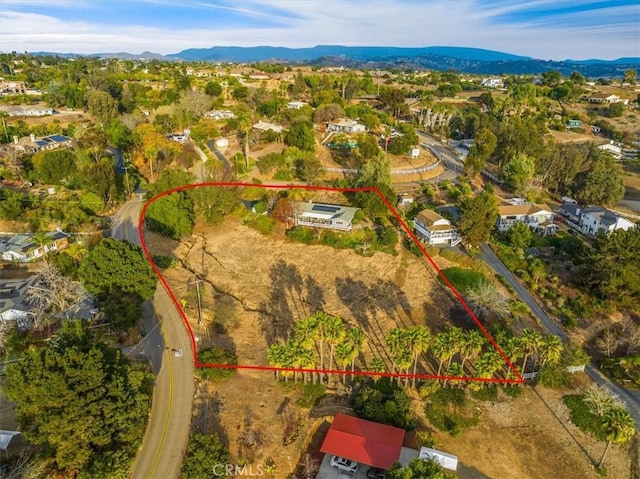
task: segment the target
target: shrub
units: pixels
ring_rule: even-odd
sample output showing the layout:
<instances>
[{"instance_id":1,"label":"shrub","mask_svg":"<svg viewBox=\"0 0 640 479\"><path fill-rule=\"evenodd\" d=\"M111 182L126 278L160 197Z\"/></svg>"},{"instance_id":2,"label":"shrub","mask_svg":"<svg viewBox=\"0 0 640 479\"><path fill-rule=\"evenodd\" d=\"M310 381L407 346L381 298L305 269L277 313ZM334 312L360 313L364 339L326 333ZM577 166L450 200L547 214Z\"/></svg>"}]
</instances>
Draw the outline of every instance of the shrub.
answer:
<instances>
[{"instance_id":1,"label":"shrub","mask_svg":"<svg viewBox=\"0 0 640 479\"><path fill-rule=\"evenodd\" d=\"M319 399L323 398L326 394L326 389L325 385L321 384L316 384L308 383L303 386L302 395L296 402L297 405L304 408L311 408L317 403Z\"/></svg>"},{"instance_id":2,"label":"shrub","mask_svg":"<svg viewBox=\"0 0 640 479\"><path fill-rule=\"evenodd\" d=\"M550 388L559 388L568 386L571 379L571 374L567 371L565 366L561 365L546 365L540 372L539 376L537 378L538 382L543 385Z\"/></svg>"},{"instance_id":3,"label":"shrub","mask_svg":"<svg viewBox=\"0 0 640 479\"><path fill-rule=\"evenodd\" d=\"M237 365L237 358L236 354L219 346L214 346L214 347L204 349L198 352L198 359L200 363L218 365ZM200 367L195 370L200 378L215 380L222 380L232 377L236 372L236 368L214 367Z\"/></svg>"},{"instance_id":4,"label":"shrub","mask_svg":"<svg viewBox=\"0 0 640 479\"><path fill-rule=\"evenodd\" d=\"M498 388L495 384L490 386L486 386L471 392L471 396L475 399L482 401L496 401L498 396Z\"/></svg>"},{"instance_id":5,"label":"shrub","mask_svg":"<svg viewBox=\"0 0 640 479\"><path fill-rule=\"evenodd\" d=\"M413 430L417 424L415 419L411 413L411 400L400 386L394 381L387 377L383 377L374 382L370 382L365 385L354 399L353 404L354 410L358 416L368 420L382 423L409 430Z\"/></svg>"},{"instance_id":6,"label":"shrub","mask_svg":"<svg viewBox=\"0 0 640 479\"><path fill-rule=\"evenodd\" d=\"M289 239L307 244L312 244L315 240L314 232L311 229L302 227L294 227L287 231L286 235Z\"/></svg>"},{"instance_id":7,"label":"shrub","mask_svg":"<svg viewBox=\"0 0 640 479\"><path fill-rule=\"evenodd\" d=\"M427 396L427 404L424 409L427 417L434 426L439 429L448 432L454 436L458 435L468 426L475 424L475 418L470 418L464 415L466 403L466 392L464 389L452 388L441 388Z\"/></svg>"},{"instance_id":8,"label":"shrub","mask_svg":"<svg viewBox=\"0 0 640 479\"><path fill-rule=\"evenodd\" d=\"M508 386L502 389L502 390L507 396L512 398L514 399L519 397L523 394L524 390L525 389L521 386Z\"/></svg>"},{"instance_id":9,"label":"shrub","mask_svg":"<svg viewBox=\"0 0 640 479\"><path fill-rule=\"evenodd\" d=\"M568 395L563 397L563 401L570 411L570 416L571 422L583 431L592 434L599 440L604 441L606 440L605 433L602 426L602 421L600 417L590 412L589 407L585 404L581 395Z\"/></svg>"},{"instance_id":10,"label":"shrub","mask_svg":"<svg viewBox=\"0 0 640 479\"><path fill-rule=\"evenodd\" d=\"M164 269L177 266L178 262L177 259L171 256L163 255L153 255L152 258L153 261L158 268Z\"/></svg>"},{"instance_id":11,"label":"shrub","mask_svg":"<svg viewBox=\"0 0 640 479\"><path fill-rule=\"evenodd\" d=\"M264 235L267 236L271 235L276 225L276 221L268 216L258 216L252 220L249 225Z\"/></svg>"},{"instance_id":12,"label":"shrub","mask_svg":"<svg viewBox=\"0 0 640 479\"><path fill-rule=\"evenodd\" d=\"M480 272L474 270L457 267L452 267L442 270L445 276L453 285L458 291L462 292L474 289L483 282L487 281L485 275ZM439 276L439 280L442 281L442 280Z\"/></svg>"}]
</instances>

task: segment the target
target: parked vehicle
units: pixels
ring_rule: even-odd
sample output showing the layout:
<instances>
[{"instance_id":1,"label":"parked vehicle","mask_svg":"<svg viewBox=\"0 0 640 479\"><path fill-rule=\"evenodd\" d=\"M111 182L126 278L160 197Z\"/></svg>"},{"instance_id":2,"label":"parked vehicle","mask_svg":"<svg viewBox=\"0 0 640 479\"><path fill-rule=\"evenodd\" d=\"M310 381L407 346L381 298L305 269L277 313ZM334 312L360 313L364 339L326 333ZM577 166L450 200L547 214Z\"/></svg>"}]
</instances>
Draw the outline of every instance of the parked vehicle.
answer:
<instances>
[{"instance_id":1,"label":"parked vehicle","mask_svg":"<svg viewBox=\"0 0 640 479\"><path fill-rule=\"evenodd\" d=\"M386 479L387 475L387 471L384 470L379 468L373 467L372 467L367 471L366 476L369 479Z\"/></svg>"},{"instance_id":2,"label":"parked vehicle","mask_svg":"<svg viewBox=\"0 0 640 479\"><path fill-rule=\"evenodd\" d=\"M330 465L342 471L348 472L355 476L357 472L358 468L358 463L355 461L341 457L337 456L333 456L330 461Z\"/></svg>"}]
</instances>

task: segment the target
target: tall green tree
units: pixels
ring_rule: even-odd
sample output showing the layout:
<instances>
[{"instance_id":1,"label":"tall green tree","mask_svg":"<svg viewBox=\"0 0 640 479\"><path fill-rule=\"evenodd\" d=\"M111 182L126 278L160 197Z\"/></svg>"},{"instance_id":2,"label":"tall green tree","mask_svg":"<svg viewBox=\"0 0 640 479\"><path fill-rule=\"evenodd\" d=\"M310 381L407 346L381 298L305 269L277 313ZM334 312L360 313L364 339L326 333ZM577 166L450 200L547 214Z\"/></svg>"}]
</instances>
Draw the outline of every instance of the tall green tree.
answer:
<instances>
[{"instance_id":1,"label":"tall green tree","mask_svg":"<svg viewBox=\"0 0 640 479\"><path fill-rule=\"evenodd\" d=\"M636 433L636 426L633 418L625 408L614 408L605 413L602 424L607 442L607 444L599 463L600 468L603 464L607 453L612 443L620 444L625 443L630 441Z\"/></svg>"},{"instance_id":2,"label":"tall green tree","mask_svg":"<svg viewBox=\"0 0 640 479\"><path fill-rule=\"evenodd\" d=\"M118 101L110 95L112 94L105 91L90 89L87 94L87 106L89 113L95 117L96 119L105 124L117 116L119 112Z\"/></svg>"},{"instance_id":3,"label":"tall green tree","mask_svg":"<svg viewBox=\"0 0 640 479\"><path fill-rule=\"evenodd\" d=\"M494 152L497 145L497 137L489 128L486 127L479 129L475 136L474 141L464 162L464 172L471 177L474 177L484 169L488 160Z\"/></svg>"},{"instance_id":4,"label":"tall green tree","mask_svg":"<svg viewBox=\"0 0 640 479\"><path fill-rule=\"evenodd\" d=\"M185 479L208 479L214 476L224 476L226 465L230 463L230 456L228 451L221 441L217 434L205 434L198 432L194 432L189 439L185 456L182 466L181 477Z\"/></svg>"},{"instance_id":5,"label":"tall green tree","mask_svg":"<svg viewBox=\"0 0 640 479\"><path fill-rule=\"evenodd\" d=\"M285 136L284 141L286 145L298 147L302 150L311 151L315 150L315 137L312 125L305 121L299 121L293 123Z\"/></svg>"},{"instance_id":6,"label":"tall green tree","mask_svg":"<svg viewBox=\"0 0 640 479\"><path fill-rule=\"evenodd\" d=\"M589 169L577 175L574 186L571 188L575 192L573 197L582 204L612 205L616 204L623 198L625 189L622 177L622 172L620 167L611 155L600 151Z\"/></svg>"},{"instance_id":7,"label":"tall green tree","mask_svg":"<svg viewBox=\"0 0 640 479\"><path fill-rule=\"evenodd\" d=\"M634 228L627 231L621 230L615 231L609 235L597 238L595 246L590 252L586 261L576 280L599 298L611 301L634 308L640 303L640 229Z\"/></svg>"},{"instance_id":8,"label":"tall green tree","mask_svg":"<svg viewBox=\"0 0 640 479\"><path fill-rule=\"evenodd\" d=\"M503 173L504 184L507 189L518 194L524 194L528 189L535 172L535 162L532 156L521 153L510 158L504 166Z\"/></svg>"},{"instance_id":9,"label":"tall green tree","mask_svg":"<svg viewBox=\"0 0 640 479\"><path fill-rule=\"evenodd\" d=\"M153 380L150 374L131 367L120 353L95 340L80 321L66 323L54 342L43 348L28 350L22 360L7 366L5 371L8 383L3 392L15 403L23 434L31 443L44 446L44 453L52 456L55 462L54 468L69 477L88 478L106 478L126 476L143 435L152 390Z\"/></svg>"},{"instance_id":10,"label":"tall green tree","mask_svg":"<svg viewBox=\"0 0 640 479\"><path fill-rule=\"evenodd\" d=\"M108 238L100 241L82 261L78 274L87 291L100 297L107 296L113 293L130 293L143 300L147 300L152 297L156 287L157 280L140 247L126 241Z\"/></svg>"},{"instance_id":11,"label":"tall green tree","mask_svg":"<svg viewBox=\"0 0 640 479\"><path fill-rule=\"evenodd\" d=\"M477 247L482 243L488 241L491 233L496 223L498 215L497 201L493 195L484 191L474 197L468 197L464 199L460 206L460 219L458 223L459 230L465 243L473 247Z\"/></svg>"}]
</instances>

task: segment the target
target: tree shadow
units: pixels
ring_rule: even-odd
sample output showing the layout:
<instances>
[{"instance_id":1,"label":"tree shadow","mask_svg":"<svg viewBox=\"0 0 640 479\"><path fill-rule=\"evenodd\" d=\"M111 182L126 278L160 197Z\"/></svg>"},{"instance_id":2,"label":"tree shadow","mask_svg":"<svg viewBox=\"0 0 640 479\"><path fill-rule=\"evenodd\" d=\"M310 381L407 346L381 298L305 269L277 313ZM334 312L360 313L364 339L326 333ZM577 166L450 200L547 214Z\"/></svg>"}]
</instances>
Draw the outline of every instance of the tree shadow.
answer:
<instances>
[{"instance_id":1,"label":"tree shadow","mask_svg":"<svg viewBox=\"0 0 640 479\"><path fill-rule=\"evenodd\" d=\"M299 319L306 315L303 295L303 278L296 265L288 263L280 259L270 270L271 287L268 302L262 302L259 306L259 321L262 332L268 345L280 340L284 341L288 340L293 330L295 319ZM322 293L318 298L318 293L314 292L316 301L323 298Z\"/></svg>"}]
</instances>

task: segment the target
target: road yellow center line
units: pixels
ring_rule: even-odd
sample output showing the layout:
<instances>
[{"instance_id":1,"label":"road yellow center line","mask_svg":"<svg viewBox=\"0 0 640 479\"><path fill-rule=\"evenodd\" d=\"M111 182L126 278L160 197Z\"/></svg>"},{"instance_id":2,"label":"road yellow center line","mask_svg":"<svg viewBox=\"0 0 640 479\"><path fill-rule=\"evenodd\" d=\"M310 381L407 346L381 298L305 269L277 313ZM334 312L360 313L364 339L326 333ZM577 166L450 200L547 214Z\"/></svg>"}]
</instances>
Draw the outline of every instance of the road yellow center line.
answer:
<instances>
[{"instance_id":1,"label":"road yellow center line","mask_svg":"<svg viewBox=\"0 0 640 479\"><path fill-rule=\"evenodd\" d=\"M173 372L172 355L170 349L168 355L169 359L169 370L170 376L169 381L169 400L166 417L164 423L161 441L159 446L150 472L147 478L152 478L154 474L158 464L161 454L163 450L166 437L168 429L169 421L171 414L172 405L173 399ZM166 337L163 330L162 332L163 338L167 338Z\"/></svg>"}]
</instances>

